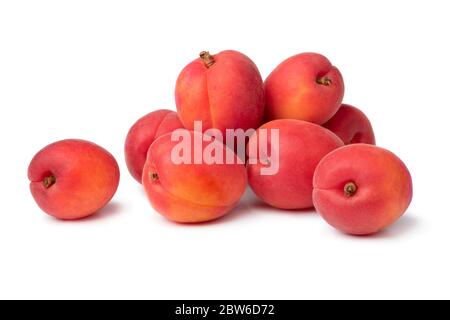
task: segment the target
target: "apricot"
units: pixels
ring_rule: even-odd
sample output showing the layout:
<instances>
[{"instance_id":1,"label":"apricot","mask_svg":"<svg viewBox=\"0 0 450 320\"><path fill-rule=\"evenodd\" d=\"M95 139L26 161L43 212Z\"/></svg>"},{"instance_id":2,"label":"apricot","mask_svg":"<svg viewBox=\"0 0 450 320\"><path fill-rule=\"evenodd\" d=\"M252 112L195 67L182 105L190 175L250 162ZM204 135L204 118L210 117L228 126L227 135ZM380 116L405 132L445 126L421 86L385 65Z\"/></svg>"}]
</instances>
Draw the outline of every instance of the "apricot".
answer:
<instances>
[{"instance_id":1,"label":"apricot","mask_svg":"<svg viewBox=\"0 0 450 320\"><path fill-rule=\"evenodd\" d=\"M250 58L237 51L227 50L211 56L208 52L202 52L199 58L187 65L181 72L176 83L175 95L177 110L181 121L186 128L192 130L194 129L194 121L202 121L203 130L214 128L221 130L224 136L226 129L241 129L246 130L250 128L256 129L261 123L264 111L264 92L262 78L256 66Z\"/></svg>"},{"instance_id":2,"label":"apricot","mask_svg":"<svg viewBox=\"0 0 450 320\"><path fill-rule=\"evenodd\" d=\"M396 221L407 210L412 198L412 182L410 174L404 163L390 151L369 144L354 144L337 149L322 159L316 169L314 176L314 185L313 198L315 207L324 219L335 228L349 234L360 235L373 234L387 227Z\"/></svg>"},{"instance_id":3,"label":"apricot","mask_svg":"<svg viewBox=\"0 0 450 320\"><path fill-rule=\"evenodd\" d=\"M217 140L213 140L208 136L199 132L190 131L185 129L177 129L173 134L178 133L181 138L173 139L171 133L161 136L151 145L143 172L143 185L147 195L154 209L169 220L182 223L195 223L213 220L223 216L236 206L246 187L246 176L245 165L240 163L233 151ZM223 160L222 163L205 159L209 149L213 154ZM186 144L188 148L178 149L180 143ZM227 158L232 159L231 163L223 161Z\"/></svg>"},{"instance_id":4,"label":"apricot","mask_svg":"<svg viewBox=\"0 0 450 320\"><path fill-rule=\"evenodd\" d=\"M163 109L151 112L138 120L130 129L126 138L125 147L125 158L128 170L135 180L137 180L140 184L142 181L142 172L146 159L148 149L154 140L160 136L179 128L184 128L178 117L176 112Z\"/></svg>"},{"instance_id":5,"label":"apricot","mask_svg":"<svg viewBox=\"0 0 450 320\"><path fill-rule=\"evenodd\" d=\"M265 116L266 120L283 119L295 119L308 121L318 124L322 124L329 120L336 112L340 106L344 95L344 83L341 74L337 68L333 66L327 58L317 53L302 53L289 58L276 67L267 78L264 83L266 102L266 109Z\"/></svg>"},{"instance_id":6,"label":"apricot","mask_svg":"<svg viewBox=\"0 0 450 320\"><path fill-rule=\"evenodd\" d=\"M253 145L259 145L257 153L250 154L247 166L248 180L253 191L265 202L272 206L283 209L296 209L309 208L313 206L312 197L313 186L312 181L315 167L325 155L337 148L343 146L343 142L332 132L318 125L304 121L288 119L282 119L269 122L260 127L250 139L248 149ZM274 167L279 169L268 174L263 174L262 168ZM274 141L274 129L279 131L278 139ZM261 150L261 146L267 145L267 150Z\"/></svg>"},{"instance_id":7,"label":"apricot","mask_svg":"<svg viewBox=\"0 0 450 320\"><path fill-rule=\"evenodd\" d=\"M112 155L100 146L87 141L70 139L56 142L45 147L36 154L29 165L28 172L31 193L40 208L46 213L59 219L70 220L83 218L92 215L107 204L113 197L118 187L120 174L118 164Z\"/></svg>"},{"instance_id":8,"label":"apricot","mask_svg":"<svg viewBox=\"0 0 450 320\"><path fill-rule=\"evenodd\" d=\"M363 112L355 107L345 104L343 104L332 118L327 122L323 126L333 132L341 138L345 144L363 143L375 145L375 136L370 121Z\"/></svg>"}]
</instances>

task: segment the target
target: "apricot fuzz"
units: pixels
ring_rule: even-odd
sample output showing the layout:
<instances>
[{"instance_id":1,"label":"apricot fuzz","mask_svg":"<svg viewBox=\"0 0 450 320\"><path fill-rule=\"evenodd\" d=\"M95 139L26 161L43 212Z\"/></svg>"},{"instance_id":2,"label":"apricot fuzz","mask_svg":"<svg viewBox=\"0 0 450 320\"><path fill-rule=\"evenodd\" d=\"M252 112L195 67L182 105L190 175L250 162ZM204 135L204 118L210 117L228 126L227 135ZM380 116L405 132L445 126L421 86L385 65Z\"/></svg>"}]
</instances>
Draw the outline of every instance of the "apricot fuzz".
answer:
<instances>
[{"instance_id":1,"label":"apricot fuzz","mask_svg":"<svg viewBox=\"0 0 450 320\"><path fill-rule=\"evenodd\" d=\"M218 219L232 210L244 192L247 184L246 173L244 164L240 163L233 151L217 140L207 142L202 133L180 129L189 136L190 147L194 150L194 143L200 142L201 154L206 147L222 151L225 157L234 157L233 163L197 163L194 152L189 153L189 158L182 161L174 159L173 151L179 142L171 140L171 133L162 136L154 142L149 149L146 163L143 172L143 185L149 200L155 210L168 219L180 223L198 223Z\"/></svg>"},{"instance_id":2,"label":"apricot fuzz","mask_svg":"<svg viewBox=\"0 0 450 320\"><path fill-rule=\"evenodd\" d=\"M71 139L53 143L44 148L35 155L28 168L28 175L30 182L30 190L36 202L44 212L59 219L68 220L80 219L92 215L105 206L112 198L118 187L120 174L118 164L112 155L101 147L88 141Z\"/></svg>"},{"instance_id":3,"label":"apricot fuzz","mask_svg":"<svg viewBox=\"0 0 450 320\"><path fill-rule=\"evenodd\" d=\"M277 66L266 79L264 84L266 100L266 106L265 117L267 120L284 119L294 119L308 121L318 124L322 124L329 120L336 112L340 108L344 93L344 84L342 76L338 69L324 56L316 53L303 53L290 57Z\"/></svg>"},{"instance_id":4,"label":"apricot fuzz","mask_svg":"<svg viewBox=\"0 0 450 320\"><path fill-rule=\"evenodd\" d=\"M175 95L176 105L179 117L185 128L193 130L195 121L202 121L204 131L211 128L220 129L224 135L226 129L241 129L246 130L250 128L256 129L261 123L264 111L264 95L263 82L258 69L251 59L239 52L231 50L227 50L213 55L206 51L202 51L199 58L191 62L181 71L176 82Z\"/></svg>"},{"instance_id":5,"label":"apricot fuzz","mask_svg":"<svg viewBox=\"0 0 450 320\"><path fill-rule=\"evenodd\" d=\"M365 235L379 232L392 224L401 217L408 207L412 198L412 182L410 174L404 163L390 151L368 144L353 144L338 149L325 156L318 165L314 174L314 184L313 199L315 208L328 223L342 232L357 235Z\"/></svg>"}]
</instances>

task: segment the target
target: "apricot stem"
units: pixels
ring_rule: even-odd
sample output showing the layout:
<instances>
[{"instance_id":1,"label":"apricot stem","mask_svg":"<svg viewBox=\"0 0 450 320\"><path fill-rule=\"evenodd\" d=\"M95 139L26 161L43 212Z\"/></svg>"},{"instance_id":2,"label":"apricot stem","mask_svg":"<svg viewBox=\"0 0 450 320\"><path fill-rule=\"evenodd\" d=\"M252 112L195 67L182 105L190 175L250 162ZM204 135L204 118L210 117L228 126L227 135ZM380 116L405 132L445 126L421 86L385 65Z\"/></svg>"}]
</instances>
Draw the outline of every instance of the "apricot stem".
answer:
<instances>
[{"instance_id":1,"label":"apricot stem","mask_svg":"<svg viewBox=\"0 0 450 320\"><path fill-rule=\"evenodd\" d=\"M154 182L158 180L159 178L158 174L156 173L151 173L150 176L151 180Z\"/></svg>"},{"instance_id":2,"label":"apricot stem","mask_svg":"<svg viewBox=\"0 0 450 320\"><path fill-rule=\"evenodd\" d=\"M350 197L351 197L356 193L358 188L354 182L349 182L345 184L344 188L344 192L345 196Z\"/></svg>"},{"instance_id":3,"label":"apricot stem","mask_svg":"<svg viewBox=\"0 0 450 320\"><path fill-rule=\"evenodd\" d=\"M43 180L43 184L46 189L50 188L50 187L56 183L56 177L54 175L50 175L46 177Z\"/></svg>"},{"instance_id":4,"label":"apricot stem","mask_svg":"<svg viewBox=\"0 0 450 320\"><path fill-rule=\"evenodd\" d=\"M332 80L326 77L320 77L322 78L318 78L316 81L318 84L328 86L332 84Z\"/></svg>"},{"instance_id":5,"label":"apricot stem","mask_svg":"<svg viewBox=\"0 0 450 320\"><path fill-rule=\"evenodd\" d=\"M211 67L215 62L213 55L212 55L207 51L202 51L199 55L202 60L207 68Z\"/></svg>"}]
</instances>

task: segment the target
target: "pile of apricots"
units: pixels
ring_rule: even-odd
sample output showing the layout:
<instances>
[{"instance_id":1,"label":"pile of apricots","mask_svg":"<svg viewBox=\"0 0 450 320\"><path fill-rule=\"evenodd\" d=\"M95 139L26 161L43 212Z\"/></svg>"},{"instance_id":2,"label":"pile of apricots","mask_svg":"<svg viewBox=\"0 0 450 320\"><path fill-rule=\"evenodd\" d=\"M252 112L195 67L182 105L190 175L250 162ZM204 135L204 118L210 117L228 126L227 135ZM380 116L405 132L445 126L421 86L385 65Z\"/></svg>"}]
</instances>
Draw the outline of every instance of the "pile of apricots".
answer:
<instances>
[{"instance_id":1,"label":"pile of apricots","mask_svg":"<svg viewBox=\"0 0 450 320\"><path fill-rule=\"evenodd\" d=\"M363 112L355 107L342 103L344 95L344 81L340 72L325 56L315 53L303 53L290 57L277 66L264 82L257 67L249 57L237 51L228 50L213 55L205 51L181 71L175 84L175 99L177 112L168 110L156 110L137 120L128 132L125 143L125 158L128 169L133 178L142 184L153 208L169 220L180 223L199 223L217 219L229 213L238 204L248 185L261 200L272 207L287 210L315 208L327 223L343 232L356 235L373 234L393 224L407 210L412 198L412 179L406 166L394 153L375 145L375 137L370 121ZM53 143L40 150L33 158L28 169L31 193L41 209L50 215L63 220L81 219L96 213L112 199L119 185L119 167L114 157L106 150L92 142L70 139ZM234 161L195 161L195 152L182 154L185 162L174 161L172 155L179 141L173 137L175 132L194 141L200 141L201 152L208 148ZM248 137L245 158L240 158L236 149L223 141L206 136L212 128L226 136L226 130L253 130L252 135ZM260 138L269 146L276 143L276 148L269 148L276 156L261 152L249 157L247 145ZM276 161L276 172L263 175L263 169L272 161ZM278 130L277 141L262 134L268 130ZM201 131L194 125L201 122Z\"/></svg>"}]
</instances>

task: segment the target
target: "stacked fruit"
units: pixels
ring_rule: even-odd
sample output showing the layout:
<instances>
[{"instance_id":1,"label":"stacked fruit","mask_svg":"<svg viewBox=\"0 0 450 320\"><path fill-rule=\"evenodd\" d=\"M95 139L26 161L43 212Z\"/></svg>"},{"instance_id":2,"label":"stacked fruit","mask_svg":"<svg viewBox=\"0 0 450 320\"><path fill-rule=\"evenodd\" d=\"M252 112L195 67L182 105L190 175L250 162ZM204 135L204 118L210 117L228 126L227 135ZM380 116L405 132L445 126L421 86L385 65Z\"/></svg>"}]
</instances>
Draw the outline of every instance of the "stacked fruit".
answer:
<instances>
[{"instance_id":1,"label":"stacked fruit","mask_svg":"<svg viewBox=\"0 0 450 320\"><path fill-rule=\"evenodd\" d=\"M363 112L352 106L343 104L344 82L339 70L320 54L305 53L294 56L281 63L268 77L264 83L256 66L247 56L235 51L224 51L214 55L204 52L182 70L176 83L175 98L178 113L168 110L155 111L138 120L129 131L125 145L126 162L131 175L142 184L153 207L166 218L181 223L197 223L216 219L230 212L238 203L248 183L257 196L273 207L293 210L315 207L326 221L341 231L352 234L370 234L380 231L394 222L405 212L412 198L412 182L408 170L401 160L389 151L375 146L375 138L370 122ZM117 164L112 156L100 147L88 142L76 140L64 140L51 145L40 151L31 162L29 172L32 193L41 208L49 214L62 219L78 219L94 213L111 199L118 185L119 173ZM245 134L240 139L236 132Z\"/></svg>"}]
</instances>

